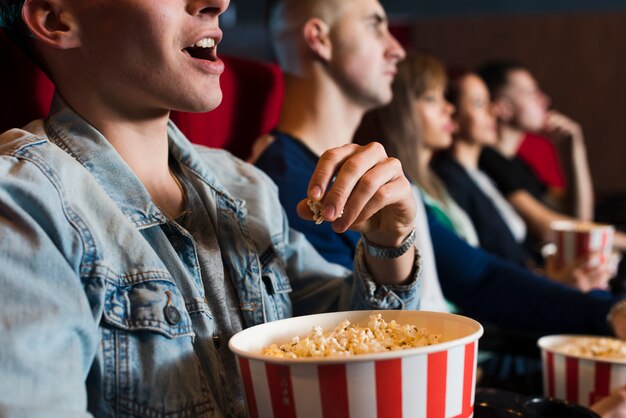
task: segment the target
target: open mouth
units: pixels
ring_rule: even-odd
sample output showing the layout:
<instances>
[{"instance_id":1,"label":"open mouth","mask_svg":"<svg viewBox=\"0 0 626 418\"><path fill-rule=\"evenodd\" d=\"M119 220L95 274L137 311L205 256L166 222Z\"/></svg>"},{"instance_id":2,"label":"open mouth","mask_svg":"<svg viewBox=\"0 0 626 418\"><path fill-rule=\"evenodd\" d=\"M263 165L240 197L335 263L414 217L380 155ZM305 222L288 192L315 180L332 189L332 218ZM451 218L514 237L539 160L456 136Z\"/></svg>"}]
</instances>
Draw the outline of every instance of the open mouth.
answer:
<instances>
[{"instance_id":1,"label":"open mouth","mask_svg":"<svg viewBox=\"0 0 626 418\"><path fill-rule=\"evenodd\" d=\"M214 38L203 38L192 45L182 50L187 53L192 57L196 59L215 61L217 60L216 43Z\"/></svg>"}]
</instances>

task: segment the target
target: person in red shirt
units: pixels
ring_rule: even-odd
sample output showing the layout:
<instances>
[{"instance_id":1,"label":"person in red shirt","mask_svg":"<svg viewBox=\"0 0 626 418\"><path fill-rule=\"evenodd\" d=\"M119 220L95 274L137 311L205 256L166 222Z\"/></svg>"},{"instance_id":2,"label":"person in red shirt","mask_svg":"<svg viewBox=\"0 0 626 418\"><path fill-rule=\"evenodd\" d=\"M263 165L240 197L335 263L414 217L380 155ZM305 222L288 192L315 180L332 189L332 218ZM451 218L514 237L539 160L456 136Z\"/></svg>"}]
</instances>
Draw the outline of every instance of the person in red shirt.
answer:
<instances>
[{"instance_id":1,"label":"person in red shirt","mask_svg":"<svg viewBox=\"0 0 626 418\"><path fill-rule=\"evenodd\" d=\"M481 66L478 71L490 90L495 112L499 121L499 142L496 150L509 159L515 158L527 166L535 177L538 187L533 194L553 209L583 220L592 220L594 200L592 183L583 133L579 124L568 117L554 110L549 109L550 99L540 88L537 81L530 71L522 65L514 62L495 61ZM543 191L540 196L536 190Z\"/></svg>"}]
</instances>

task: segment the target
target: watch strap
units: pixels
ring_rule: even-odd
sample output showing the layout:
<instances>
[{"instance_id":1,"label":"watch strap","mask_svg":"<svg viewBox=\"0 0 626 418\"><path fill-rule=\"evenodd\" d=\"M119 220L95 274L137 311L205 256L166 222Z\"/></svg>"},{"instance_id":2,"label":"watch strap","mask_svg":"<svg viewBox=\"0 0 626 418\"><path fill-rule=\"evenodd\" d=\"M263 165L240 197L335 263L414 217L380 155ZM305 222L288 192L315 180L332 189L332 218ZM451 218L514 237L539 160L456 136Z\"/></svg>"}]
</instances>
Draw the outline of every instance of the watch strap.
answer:
<instances>
[{"instance_id":1,"label":"watch strap","mask_svg":"<svg viewBox=\"0 0 626 418\"><path fill-rule=\"evenodd\" d=\"M364 248L367 254L375 258L390 259L399 257L408 251L409 248L414 244L416 237L416 230L415 228L409 233L398 247L385 247L377 245L367 240L366 235L362 235Z\"/></svg>"}]
</instances>

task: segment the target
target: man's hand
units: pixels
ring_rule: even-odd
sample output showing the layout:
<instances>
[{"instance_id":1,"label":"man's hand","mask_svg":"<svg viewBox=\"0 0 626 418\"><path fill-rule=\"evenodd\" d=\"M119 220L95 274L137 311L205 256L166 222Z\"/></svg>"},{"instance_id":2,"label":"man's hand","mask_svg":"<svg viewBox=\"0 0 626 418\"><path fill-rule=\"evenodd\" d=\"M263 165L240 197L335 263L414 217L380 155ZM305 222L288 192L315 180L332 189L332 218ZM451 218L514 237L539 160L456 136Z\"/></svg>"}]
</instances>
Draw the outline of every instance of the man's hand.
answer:
<instances>
[{"instance_id":1,"label":"man's hand","mask_svg":"<svg viewBox=\"0 0 626 418\"><path fill-rule=\"evenodd\" d=\"M340 233L349 229L364 234L368 242L379 247L398 248L414 228L414 220L416 213L416 202L409 182L404 174L399 160L388 157L382 145L374 142L364 146L350 144L328 150L322 155L312 176L307 191L308 198L301 201L297 208L298 214L305 219L313 220L313 213L307 204L308 200L321 203L321 219L332 223L333 230ZM365 265L376 283L387 285L409 284L415 278L415 248L411 249L396 257L390 258L376 256L365 252Z\"/></svg>"},{"instance_id":2,"label":"man's hand","mask_svg":"<svg viewBox=\"0 0 626 418\"><path fill-rule=\"evenodd\" d=\"M307 205L307 199L322 203L321 213L324 220L332 223L333 229L337 232L344 232L348 229L364 233L369 241L381 246L396 247L413 230L416 211L416 205L410 184L404 174L400 163L397 159L388 157L382 145L378 143L371 143L364 146L350 144L328 150L321 156L315 171L311 178L307 192L308 198L301 201L297 208L299 215L305 219L313 220L313 214Z\"/></svg>"},{"instance_id":3,"label":"man's hand","mask_svg":"<svg viewBox=\"0 0 626 418\"><path fill-rule=\"evenodd\" d=\"M549 111L544 124L543 133L550 138L557 142L568 139L575 141L582 141L583 139L582 128L578 123L566 116L556 111Z\"/></svg>"}]
</instances>

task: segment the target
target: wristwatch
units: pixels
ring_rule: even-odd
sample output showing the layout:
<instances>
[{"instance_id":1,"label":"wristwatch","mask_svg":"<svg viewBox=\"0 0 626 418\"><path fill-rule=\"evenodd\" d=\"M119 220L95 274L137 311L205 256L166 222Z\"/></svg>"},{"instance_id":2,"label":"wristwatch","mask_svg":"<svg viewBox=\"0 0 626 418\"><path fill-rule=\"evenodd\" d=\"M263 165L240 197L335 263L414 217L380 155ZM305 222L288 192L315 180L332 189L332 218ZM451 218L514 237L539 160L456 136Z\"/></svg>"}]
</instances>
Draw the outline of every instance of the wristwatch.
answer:
<instances>
[{"instance_id":1,"label":"wristwatch","mask_svg":"<svg viewBox=\"0 0 626 418\"><path fill-rule=\"evenodd\" d=\"M368 241L364 234L362 235L364 248L367 254L375 258L390 259L399 257L408 251L409 248L414 244L416 237L416 230L415 228L409 233L398 247L385 247L379 246Z\"/></svg>"}]
</instances>

